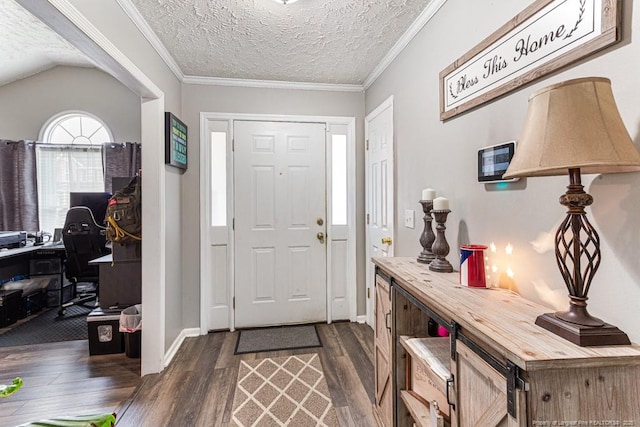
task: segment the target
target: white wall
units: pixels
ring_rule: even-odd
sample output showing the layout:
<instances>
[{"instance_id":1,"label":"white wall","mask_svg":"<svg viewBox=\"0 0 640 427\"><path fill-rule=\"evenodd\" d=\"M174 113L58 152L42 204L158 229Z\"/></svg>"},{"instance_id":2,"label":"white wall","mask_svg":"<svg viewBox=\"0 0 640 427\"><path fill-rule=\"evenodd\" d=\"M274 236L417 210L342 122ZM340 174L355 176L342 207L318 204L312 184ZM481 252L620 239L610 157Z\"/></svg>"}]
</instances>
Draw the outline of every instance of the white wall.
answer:
<instances>
[{"instance_id":1,"label":"white wall","mask_svg":"<svg viewBox=\"0 0 640 427\"><path fill-rule=\"evenodd\" d=\"M199 178L200 112L333 116L356 117L357 171L358 180L356 184L358 191L357 212L364 212L363 137L364 93L303 90L269 89L183 84L183 114L181 118L188 126L189 148L189 166L182 183L183 207L185 211L182 223L182 243L184 251L183 263L184 303L184 324L192 327L199 326L199 312L193 308L199 306L199 277L200 267L198 254L199 250L200 219L198 210L200 197ZM364 265L362 256L357 270L358 302L358 313L364 313ZM360 235L364 233L363 215L358 215L357 228ZM363 253L364 243L360 240L357 244L357 253Z\"/></svg>"},{"instance_id":2,"label":"white wall","mask_svg":"<svg viewBox=\"0 0 640 427\"><path fill-rule=\"evenodd\" d=\"M0 87L0 138L18 140L37 140L41 128L52 116L64 111L73 110L81 110L95 115L102 119L112 132L115 142L140 142L140 98L133 93L110 75L94 68L87 68L58 66L51 69Z\"/></svg>"},{"instance_id":3,"label":"white wall","mask_svg":"<svg viewBox=\"0 0 640 427\"><path fill-rule=\"evenodd\" d=\"M596 75L611 78L615 96L624 121L637 146L640 142L640 87L637 83L637 72L640 67L640 20L633 16L640 8L640 0L625 1L623 9L623 40L618 44L505 96L443 123L439 119L438 73L530 4L530 0L505 0L483 1L448 0L434 18L416 37L407 48L366 92L366 111L370 112L390 95L394 95L396 154L396 183L397 213L412 208L421 219L419 200L421 188L432 187L450 199L452 212L447 222L447 238L453 250L447 258L458 268L457 246L461 243L496 243L501 250L510 241L516 249L510 262L515 273L514 285L525 297L564 309L567 304L566 290L556 265L553 249L538 253L531 243L553 231L566 212L557 201L568 183L567 177L531 178L509 185L506 190L477 183L476 150L481 147L518 138L525 114L528 96L537 89L568 79ZM589 214L602 239L602 263L589 294L590 312L625 330L633 341L640 342L640 331L637 313L640 301L640 216L640 173L583 178L585 189L596 199ZM396 256L415 256L421 251L418 241L421 230L404 228L402 218L397 216ZM505 266L507 257L503 254L497 260L500 265Z\"/></svg>"}]
</instances>

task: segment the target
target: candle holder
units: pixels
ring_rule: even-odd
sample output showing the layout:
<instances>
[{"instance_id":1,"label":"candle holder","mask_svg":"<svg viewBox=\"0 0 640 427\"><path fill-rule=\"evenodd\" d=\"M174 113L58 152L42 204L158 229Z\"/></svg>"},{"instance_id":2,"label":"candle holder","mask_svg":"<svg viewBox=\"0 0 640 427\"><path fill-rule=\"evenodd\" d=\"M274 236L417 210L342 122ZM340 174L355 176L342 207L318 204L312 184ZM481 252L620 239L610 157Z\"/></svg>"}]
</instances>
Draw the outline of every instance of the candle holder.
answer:
<instances>
[{"instance_id":1,"label":"candle holder","mask_svg":"<svg viewBox=\"0 0 640 427\"><path fill-rule=\"evenodd\" d=\"M431 249L435 239L435 235L432 229L432 223L433 219L431 213L433 206L433 200L422 200L418 202L422 205L424 214L423 221L424 219L424 229L420 237L419 241L423 249L417 259L418 262L428 264L432 262L435 258L435 256Z\"/></svg>"},{"instance_id":2,"label":"candle holder","mask_svg":"<svg viewBox=\"0 0 640 427\"><path fill-rule=\"evenodd\" d=\"M446 228L445 224L448 215L451 211L448 209L444 210L431 210L437 224L436 229L436 237L432 247L432 251L436 258L429 264L429 269L436 272L452 272L454 267L445 259L450 250L449 245L446 240L445 233Z\"/></svg>"}]
</instances>

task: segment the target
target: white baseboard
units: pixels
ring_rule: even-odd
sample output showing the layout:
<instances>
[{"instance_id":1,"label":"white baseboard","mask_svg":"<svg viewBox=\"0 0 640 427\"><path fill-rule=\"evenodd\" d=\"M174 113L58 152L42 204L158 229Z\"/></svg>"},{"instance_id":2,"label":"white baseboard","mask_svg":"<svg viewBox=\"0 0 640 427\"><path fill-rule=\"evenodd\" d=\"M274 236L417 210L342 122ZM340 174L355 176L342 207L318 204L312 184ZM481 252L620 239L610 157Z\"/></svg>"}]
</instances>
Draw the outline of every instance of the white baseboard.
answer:
<instances>
[{"instance_id":1,"label":"white baseboard","mask_svg":"<svg viewBox=\"0 0 640 427\"><path fill-rule=\"evenodd\" d=\"M181 346L185 338L190 337L195 337L200 336L200 328L189 328L187 329L183 329L178 336L174 341L169 349L165 354L164 358L163 367L167 367L170 363L177 352Z\"/></svg>"},{"instance_id":2,"label":"white baseboard","mask_svg":"<svg viewBox=\"0 0 640 427\"><path fill-rule=\"evenodd\" d=\"M366 319L366 315L358 315L355 322L363 324L366 323L367 317Z\"/></svg>"}]
</instances>

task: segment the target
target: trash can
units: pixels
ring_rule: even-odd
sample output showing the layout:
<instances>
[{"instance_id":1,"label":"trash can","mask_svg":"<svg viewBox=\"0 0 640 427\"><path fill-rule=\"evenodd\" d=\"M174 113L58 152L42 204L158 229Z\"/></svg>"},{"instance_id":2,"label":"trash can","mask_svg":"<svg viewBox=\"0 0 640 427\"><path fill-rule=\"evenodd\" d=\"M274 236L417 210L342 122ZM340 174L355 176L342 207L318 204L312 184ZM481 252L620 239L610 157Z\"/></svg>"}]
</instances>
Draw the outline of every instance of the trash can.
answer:
<instances>
[{"instance_id":1,"label":"trash can","mask_svg":"<svg viewBox=\"0 0 640 427\"><path fill-rule=\"evenodd\" d=\"M120 315L119 331L124 333L125 345L125 353L127 357L134 358L139 358L141 355L141 339L142 317L142 313L141 304L137 304L123 310Z\"/></svg>"}]
</instances>

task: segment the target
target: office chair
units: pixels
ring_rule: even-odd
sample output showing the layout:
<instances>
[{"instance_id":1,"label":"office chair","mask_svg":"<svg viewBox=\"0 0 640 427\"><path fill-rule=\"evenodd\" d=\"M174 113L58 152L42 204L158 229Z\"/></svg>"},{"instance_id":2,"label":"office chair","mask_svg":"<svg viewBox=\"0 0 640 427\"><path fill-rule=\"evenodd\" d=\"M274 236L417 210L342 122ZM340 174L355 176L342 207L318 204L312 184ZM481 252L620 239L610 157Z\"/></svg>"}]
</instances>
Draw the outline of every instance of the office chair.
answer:
<instances>
[{"instance_id":1,"label":"office chair","mask_svg":"<svg viewBox=\"0 0 640 427\"><path fill-rule=\"evenodd\" d=\"M81 293L72 300L61 305L58 312L59 316L63 316L67 307L80 304L86 306L87 302L96 300L98 296L99 278L99 272L98 265L89 265L89 261L110 253L106 245L106 229L97 224L91 211L88 207L78 206L69 209L62 232L62 239L66 250L65 273L67 279L71 281L77 289L78 282L87 282L95 284L95 291Z\"/></svg>"}]
</instances>

